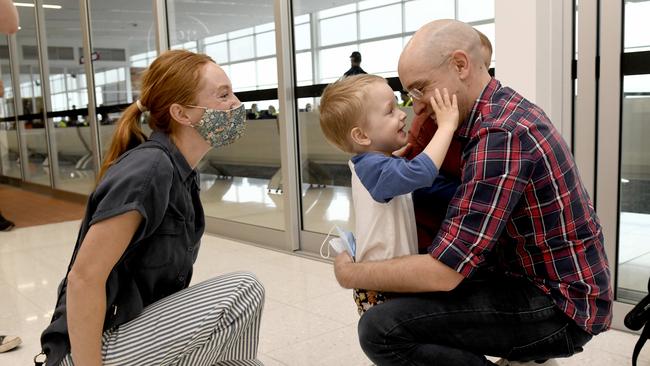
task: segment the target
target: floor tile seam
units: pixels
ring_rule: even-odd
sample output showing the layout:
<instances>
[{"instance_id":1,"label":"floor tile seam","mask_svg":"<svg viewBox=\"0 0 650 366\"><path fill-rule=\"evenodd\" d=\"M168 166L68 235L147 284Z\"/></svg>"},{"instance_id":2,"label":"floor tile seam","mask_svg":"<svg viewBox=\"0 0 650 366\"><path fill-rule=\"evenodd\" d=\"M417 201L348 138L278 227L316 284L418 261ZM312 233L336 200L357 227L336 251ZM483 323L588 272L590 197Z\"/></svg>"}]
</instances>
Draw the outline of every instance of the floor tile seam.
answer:
<instances>
[{"instance_id":1,"label":"floor tile seam","mask_svg":"<svg viewBox=\"0 0 650 366\"><path fill-rule=\"evenodd\" d=\"M337 325L344 326L349 326L354 323L345 323L338 320L332 319L328 317L326 317L321 314L315 312L306 308L299 307L294 304L288 304L288 303L278 299L274 298L272 298L274 301L280 303L285 306L291 307L291 308L306 312L310 314L318 317L325 320L336 323ZM298 304L303 303L311 300L303 300L305 301L300 301L296 303Z\"/></svg>"},{"instance_id":2,"label":"floor tile seam","mask_svg":"<svg viewBox=\"0 0 650 366\"><path fill-rule=\"evenodd\" d=\"M267 353L262 353L262 355L269 358L283 366L287 366L287 364L283 362L282 361L277 359L278 358L273 357Z\"/></svg>"},{"instance_id":3,"label":"floor tile seam","mask_svg":"<svg viewBox=\"0 0 650 366\"><path fill-rule=\"evenodd\" d=\"M306 338L304 338L299 341L286 346L284 346L265 352L266 355L270 355L268 354L271 353L275 352L296 346L307 342L328 334L336 332L348 327L349 326L342 326L337 328Z\"/></svg>"}]
</instances>

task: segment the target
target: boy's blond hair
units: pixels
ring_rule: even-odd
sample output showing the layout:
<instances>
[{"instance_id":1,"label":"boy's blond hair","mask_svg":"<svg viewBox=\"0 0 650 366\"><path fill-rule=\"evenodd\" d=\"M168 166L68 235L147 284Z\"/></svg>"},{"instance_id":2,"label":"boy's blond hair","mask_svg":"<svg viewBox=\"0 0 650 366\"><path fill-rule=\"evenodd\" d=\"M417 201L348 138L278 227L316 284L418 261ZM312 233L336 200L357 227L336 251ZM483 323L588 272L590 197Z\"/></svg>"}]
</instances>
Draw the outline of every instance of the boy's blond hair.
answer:
<instances>
[{"instance_id":1,"label":"boy's blond hair","mask_svg":"<svg viewBox=\"0 0 650 366\"><path fill-rule=\"evenodd\" d=\"M329 85L324 90L320 102L320 126L326 138L329 142L345 152L354 153L354 149L350 136L350 131L359 124L363 116L365 101L367 94L367 87L371 84L377 82L387 82L385 79L379 76L367 74L361 74L343 78Z\"/></svg>"}]
</instances>

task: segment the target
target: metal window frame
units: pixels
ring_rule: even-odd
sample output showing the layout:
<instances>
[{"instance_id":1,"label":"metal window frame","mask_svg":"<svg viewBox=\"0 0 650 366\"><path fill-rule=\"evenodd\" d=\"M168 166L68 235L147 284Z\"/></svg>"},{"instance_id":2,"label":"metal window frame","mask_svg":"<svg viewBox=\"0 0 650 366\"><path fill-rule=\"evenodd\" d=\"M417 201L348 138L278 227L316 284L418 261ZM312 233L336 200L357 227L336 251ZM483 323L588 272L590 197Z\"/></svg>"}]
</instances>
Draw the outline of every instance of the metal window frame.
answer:
<instances>
[{"instance_id":1,"label":"metal window frame","mask_svg":"<svg viewBox=\"0 0 650 366\"><path fill-rule=\"evenodd\" d=\"M97 120L96 101L96 90L94 65L92 59L92 35L91 14L89 0L80 0L80 13L81 29L83 44L84 68L86 76L86 86L88 102L88 117L91 134L93 162L95 176L98 177L102 162L101 151L101 137L99 129L99 125Z\"/></svg>"},{"instance_id":2,"label":"metal window frame","mask_svg":"<svg viewBox=\"0 0 650 366\"><path fill-rule=\"evenodd\" d=\"M45 16L42 5L42 0L34 0L34 11L36 31L36 36L41 82L41 97L43 105L43 120L45 128L46 146L46 150L48 154L49 174L50 188L58 188L59 184L58 171L59 173L58 152L53 124L48 117L48 112L52 112L51 99L51 94L49 74L49 61L47 41L45 26Z\"/></svg>"},{"instance_id":3,"label":"metal window frame","mask_svg":"<svg viewBox=\"0 0 650 366\"><path fill-rule=\"evenodd\" d=\"M13 34L8 37L8 41L10 64L12 85L13 89L14 109L15 115L14 117L19 151L19 155L21 176L21 181L26 181L29 175L28 168L24 162L28 160L28 155L25 136L22 132L24 129L17 116L23 115L22 97L22 93L20 89L20 63L16 58L18 54L16 34Z\"/></svg>"},{"instance_id":4,"label":"metal window frame","mask_svg":"<svg viewBox=\"0 0 650 366\"><path fill-rule=\"evenodd\" d=\"M597 115L595 105L597 98L597 66L598 61L597 44L598 25L597 18L599 0L581 0L578 9L579 20L578 27L578 49L577 72L578 85L577 90L578 97L575 104L576 112L574 126L573 149L576 162L580 170L582 181L591 197L595 199L596 159L596 121Z\"/></svg>"}]
</instances>

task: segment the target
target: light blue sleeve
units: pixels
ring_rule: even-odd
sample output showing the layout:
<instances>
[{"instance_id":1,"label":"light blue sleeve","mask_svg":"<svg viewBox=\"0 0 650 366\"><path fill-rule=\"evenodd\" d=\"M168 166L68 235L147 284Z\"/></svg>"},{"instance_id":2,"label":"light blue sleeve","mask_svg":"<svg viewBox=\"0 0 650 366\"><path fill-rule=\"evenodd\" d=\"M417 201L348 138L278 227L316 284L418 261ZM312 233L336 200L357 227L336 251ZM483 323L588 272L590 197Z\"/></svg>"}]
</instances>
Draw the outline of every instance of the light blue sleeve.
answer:
<instances>
[{"instance_id":1,"label":"light blue sleeve","mask_svg":"<svg viewBox=\"0 0 650 366\"><path fill-rule=\"evenodd\" d=\"M366 153L355 156L352 159L355 171L361 182L375 201L382 203L390 201L393 197L412 192L417 189L431 186L438 174L438 169L428 155L424 154L420 154L413 159L409 161L403 158L388 156L376 153Z\"/></svg>"}]
</instances>

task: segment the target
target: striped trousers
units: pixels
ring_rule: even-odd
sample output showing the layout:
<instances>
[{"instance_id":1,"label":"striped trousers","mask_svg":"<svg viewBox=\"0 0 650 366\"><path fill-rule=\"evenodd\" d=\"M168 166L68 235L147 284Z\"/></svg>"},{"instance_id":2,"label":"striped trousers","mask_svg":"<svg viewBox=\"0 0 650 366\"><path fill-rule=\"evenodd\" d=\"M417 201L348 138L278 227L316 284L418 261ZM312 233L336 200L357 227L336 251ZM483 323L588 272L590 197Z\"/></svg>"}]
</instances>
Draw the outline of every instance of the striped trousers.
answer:
<instances>
[{"instance_id":1,"label":"striped trousers","mask_svg":"<svg viewBox=\"0 0 650 366\"><path fill-rule=\"evenodd\" d=\"M260 322L264 299L264 288L253 274L244 272L235 272L204 281L160 300L145 308L138 317L114 329L104 332L102 340L103 365L133 366L138 365L215 365L220 366L263 365L257 358L257 353ZM67 355L59 365L72 366L73 362L71 356Z\"/></svg>"}]
</instances>

